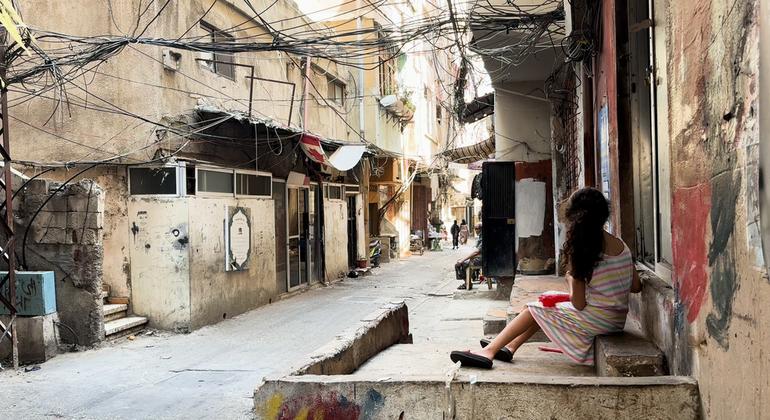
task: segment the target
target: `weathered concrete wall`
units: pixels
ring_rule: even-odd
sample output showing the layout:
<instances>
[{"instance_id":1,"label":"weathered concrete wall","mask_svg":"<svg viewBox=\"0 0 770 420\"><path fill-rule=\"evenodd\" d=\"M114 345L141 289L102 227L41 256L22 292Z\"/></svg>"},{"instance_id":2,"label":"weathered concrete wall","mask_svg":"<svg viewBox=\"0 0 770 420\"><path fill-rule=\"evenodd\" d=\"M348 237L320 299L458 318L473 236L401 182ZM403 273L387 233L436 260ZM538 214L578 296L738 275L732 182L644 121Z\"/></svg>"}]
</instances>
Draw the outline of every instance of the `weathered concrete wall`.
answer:
<instances>
[{"instance_id":1,"label":"weathered concrete wall","mask_svg":"<svg viewBox=\"0 0 770 420\"><path fill-rule=\"evenodd\" d=\"M132 197L129 206L132 241L131 251L132 303L134 312L148 317L151 325L161 328L185 332L229 318L268 303L279 295L275 279L275 258L273 201L269 199L239 199L223 197L151 198ZM225 221L227 207L247 208L251 216L251 249L247 271L226 271Z\"/></svg>"},{"instance_id":2,"label":"weathered concrete wall","mask_svg":"<svg viewBox=\"0 0 770 420\"><path fill-rule=\"evenodd\" d=\"M102 159L139 149L130 156L140 161L152 159L154 147L142 148L155 127L151 124L140 124L133 116L102 112L84 107L84 98L90 94L105 107L115 106L153 121L160 121L166 117L188 111L200 104L210 104L230 110L247 111L250 68L236 67L233 79L218 75L195 59L204 57L200 53L177 50L181 55L178 71L165 69L162 62L163 48L136 45L124 48L120 53L100 65L98 72L89 73L88 88L78 85L69 97L67 112L63 112L51 95L42 95L28 102L25 107L13 107L11 113L28 124L14 124L14 138L20 140L13 146L15 158L42 162ZM131 0L108 4L94 0L80 0L69 2L23 0L19 5L29 25L41 29L79 35L113 35L138 34L147 25L146 37L177 38L190 28L186 36L202 36L206 34L197 21L205 14L204 21L220 29L237 28L233 36L254 39L268 35L261 25L240 25L254 14L241 2L232 0L218 0L209 11L212 1L201 0L170 3L151 25L147 26L160 10L162 4L151 4L138 0ZM255 79L252 102L254 116L275 120L283 124L288 123L291 104L291 86ZM294 98L300 100L302 76L296 67L287 75L287 67L292 61L284 54L263 52L236 54L235 62L255 66L254 76L298 83ZM302 19L287 19L301 14L292 0L271 1L257 0L252 2L255 8L262 10L261 16L279 30L298 26ZM322 112L310 116L308 123L315 133L341 140L348 139L345 121L324 104ZM335 64L323 63L322 67L335 75L347 76L348 72ZM327 85L325 76L314 85L322 94L326 94ZM294 103L292 123L298 124L299 106ZM55 48L58 44L50 45L39 39L42 48ZM42 129L53 113L53 119ZM68 144L66 148L57 147L64 143ZM36 141L21 141L31 137Z\"/></svg>"},{"instance_id":3,"label":"weathered concrete wall","mask_svg":"<svg viewBox=\"0 0 770 420\"><path fill-rule=\"evenodd\" d=\"M109 285L111 296L131 297L129 249L131 232L128 228L128 197L127 168L113 167L104 169L93 174L89 172L88 175L93 177L99 185L103 186L105 198L103 241L104 250L103 265L103 282Z\"/></svg>"},{"instance_id":4,"label":"weathered concrete wall","mask_svg":"<svg viewBox=\"0 0 770 420\"><path fill-rule=\"evenodd\" d=\"M131 241L128 253L130 257L132 294L130 303L134 313L147 317L152 327L185 332L191 330L190 289L190 250L184 239L189 237L189 202L184 198L149 198L131 197L128 206L128 229L131 234Z\"/></svg>"},{"instance_id":5,"label":"weathered concrete wall","mask_svg":"<svg viewBox=\"0 0 770 420\"><path fill-rule=\"evenodd\" d=\"M758 160L759 130L757 118L758 77L758 1L719 1L670 2L667 50L668 61L672 178L673 284L677 303L671 308L675 340L682 344L677 351L679 373L692 373L699 381L705 416L711 418L763 418L770 410L770 362L766 354L770 341L770 317L768 311L770 284L761 261L761 246L755 232L758 215Z\"/></svg>"},{"instance_id":6,"label":"weathered concrete wall","mask_svg":"<svg viewBox=\"0 0 770 420\"><path fill-rule=\"evenodd\" d=\"M182 50L178 71L166 70L162 63L164 48L132 45L100 65L97 71L88 73L88 86L73 85L67 104L61 104L51 95L43 94L32 99L22 107L11 107L10 114L19 120L12 123L12 149L14 159L46 163L110 158L125 153L130 155L121 163L135 163L152 159L157 148L180 141L177 135L169 134L165 141L156 141L155 125L138 121L135 117L121 112L99 112L98 108L110 109L114 106L152 121L168 124L172 116L191 111L195 106L205 104L232 110L248 110L249 68L236 67L233 79L216 74L197 61L201 54ZM137 0L106 3L94 0L79 0L70 2L22 0L18 5L29 25L41 29L79 35L122 35L141 31L160 10L161 5ZM130 265L127 253L131 244L127 227L126 168L104 166L89 170L84 176L94 179L106 192L104 243L104 282L110 286L113 296L131 296ZM204 33L198 22L199 17L219 28L236 27L253 15L240 1L218 0L209 11L212 1L195 0L183 2L170 2L143 36L175 39L189 28L188 36L200 36ZM267 53L238 53L235 62L255 66L255 76L297 83L292 121L295 126L299 119L302 75L296 67L287 66L292 62L285 54ZM289 119L291 87L283 84L254 80L253 115L287 124ZM347 126L331 107L313 102L320 112L310 115L308 123L315 133L341 140L347 139ZM256 0L251 3L277 28L295 27L300 20L282 20L300 14L291 0L270 1ZM239 37L256 37L266 33L256 25L247 25L234 33ZM334 75L347 75L348 71L334 64L322 63L324 69ZM325 76L314 82L320 92L326 94L327 80ZM67 169L51 173L51 179L70 178ZM42 49L58 47L40 40ZM137 20L138 13L145 8L147 12ZM36 168L25 172L33 176Z\"/></svg>"},{"instance_id":7,"label":"weathered concrete wall","mask_svg":"<svg viewBox=\"0 0 770 420\"><path fill-rule=\"evenodd\" d=\"M196 198L189 198L189 221L190 281L192 328L197 328L229 318L268 303L278 296L275 278L274 208L272 199ZM228 206L235 206L249 209L251 217L251 249L247 271L225 271L225 246L224 235L226 211Z\"/></svg>"},{"instance_id":8,"label":"weathered concrete wall","mask_svg":"<svg viewBox=\"0 0 770 420\"><path fill-rule=\"evenodd\" d=\"M664 419L679 420L699 418L697 386L692 379L679 377L633 378L528 377L522 375L503 382L479 382L472 384L466 379L452 383L447 390L445 378L438 377L404 380L396 378L351 378L347 376L324 376L307 375L276 380L268 379L255 396L255 414L260 420L292 419L304 416L308 418L361 419L590 419Z\"/></svg>"},{"instance_id":9,"label":"weathered concrete wall","mask_svg":"<svg viewBox=\"0 0 770 420\"><path fill-rule=\"evenodd\" d=\"M495 86L495 156L497 160L506 161L514 161L535 162L551 158L550 147L550 105L544 98L533 96L532 92L542 88L542 83L519 82Z\"/></svg>"},{"instance_id":10,"label":"weathered concrete wall","mask_svg":"<svg viewBox=\"0 0 770 420\"><path fill-rule=\"evenodd\" d=\"M28 271L54 271L56 282L56 299L60 322L74 329L76 339L69 332L61 335L63 342L76 342L81 345L91 345L104 339L101 293L102 289L103 253L102 237L105 203L103 188L89 179L65 186L59 192L52 196L61 184L39 179L30 182L16 199L17 254ZM20 186L22 181L15 179L15 185ZM32 219L34 215L42 206L42 210Z\"/></svg>"},{"instance_id":11,"label":"weathered concrete wall","mask_svg":"<svg viewBox=\"0 0 770 420\"><path fill-rule=\"evenodd\" d=\"M325 279L328 281L344 277L348 270L348 257L347 253L348 239L347 232L348 204L346 200L330 200L325 197L323 201L324 211L324 255L326 267Z\"/></svg>"}]
</instances>

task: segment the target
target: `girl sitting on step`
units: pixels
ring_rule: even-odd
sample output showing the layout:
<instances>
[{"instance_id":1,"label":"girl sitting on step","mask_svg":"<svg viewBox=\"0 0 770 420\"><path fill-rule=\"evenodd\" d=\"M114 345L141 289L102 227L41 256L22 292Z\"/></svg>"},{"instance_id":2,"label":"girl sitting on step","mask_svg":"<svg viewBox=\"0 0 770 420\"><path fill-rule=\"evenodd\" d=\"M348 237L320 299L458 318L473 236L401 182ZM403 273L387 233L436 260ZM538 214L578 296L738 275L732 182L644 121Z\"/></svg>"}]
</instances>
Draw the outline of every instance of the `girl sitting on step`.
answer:
<instances>
[{"instance_id":1,"label":"girl sitting on step","mask_svg":"<svg viewBox=\"0 0 770 420\"><path fill-rule=\"evenodd\" d=\"M565 217L568 226L565 243L561 252L567 267L566 277L570 290L570 300L547 308L539 302L530 303L491 341L481 340L482 348L475 351L453 351L450 356L453 362L459 361L465 366L491 368L494 359L510 362L518 348L540 329L565 354L578 363L593 364L593 339L599 335L622 331L624 327L628 310L629 293L641 292L641 283L635 269L631 252L622 240L605 231L604 227L609 217L609 204L602 192L593 188L583 188L572 194L566 206Z\"/></svg>"}]
</instances>

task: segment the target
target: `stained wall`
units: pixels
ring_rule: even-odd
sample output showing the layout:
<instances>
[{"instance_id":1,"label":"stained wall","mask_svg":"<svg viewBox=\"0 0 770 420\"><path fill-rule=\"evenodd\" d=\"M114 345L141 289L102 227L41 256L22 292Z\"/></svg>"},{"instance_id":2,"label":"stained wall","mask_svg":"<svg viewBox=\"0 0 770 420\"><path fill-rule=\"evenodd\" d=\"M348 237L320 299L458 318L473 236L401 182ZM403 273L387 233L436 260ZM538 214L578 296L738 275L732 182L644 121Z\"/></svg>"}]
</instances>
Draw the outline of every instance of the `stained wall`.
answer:
<instances>
[{"instance_id":1,"label":"stained wall","mask_svg":"<svg viewBox=\"0 0 770 420\"><path fill-rule=\"evenodd\" d=\"M675 332L688 345L680 350L689 362L682 365L683 373L691 372L699 381L704 413L708 418L763 418L769 410L770 371L766 350L770 344L770 319L767 308L770 301L770 284L762 261L760 240L753 234L758 217L758 166L759 130L757 116L758 92L758 1L694 1L669 3L668 60L672 178L672 222L674 265L673 281L678 305L674 308Z\"/></svg>"}]
</instances>

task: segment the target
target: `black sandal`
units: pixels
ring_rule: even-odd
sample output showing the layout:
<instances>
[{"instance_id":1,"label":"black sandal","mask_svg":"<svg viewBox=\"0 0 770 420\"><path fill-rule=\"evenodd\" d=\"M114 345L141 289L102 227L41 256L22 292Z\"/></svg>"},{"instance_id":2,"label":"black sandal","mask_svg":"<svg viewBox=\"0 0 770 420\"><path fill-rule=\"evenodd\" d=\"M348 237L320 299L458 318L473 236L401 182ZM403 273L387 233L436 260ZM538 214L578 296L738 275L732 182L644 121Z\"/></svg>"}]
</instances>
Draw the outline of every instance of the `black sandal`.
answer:
<instances>
[{"instance_id":1,"label":"black sandal","mask_svg":"<svg viewBox=\"0 0 770 420\"><path fill-rule=\"evenodd\" d=\"M494 357L497 361L498 360L505 362L512 362L513 354L507 347L503 347L499 350L498 350ZM481 347L484 348L490 344L492 340L485 339L481 339L480 342Z\"/></svg>"},{"instance_id":2,"label":"black sandal","mask_svg":"<svg viewBox=\"0 0 770 420\"><path fill-rule=\"evenodd\" d=\"M471 353L470 351L452 351L450 355L450 359L455 363L459 361L463 367L474 367L486 369L491 369L493 365L493 361L485 357Z\"/></svg>"}]
</instances>

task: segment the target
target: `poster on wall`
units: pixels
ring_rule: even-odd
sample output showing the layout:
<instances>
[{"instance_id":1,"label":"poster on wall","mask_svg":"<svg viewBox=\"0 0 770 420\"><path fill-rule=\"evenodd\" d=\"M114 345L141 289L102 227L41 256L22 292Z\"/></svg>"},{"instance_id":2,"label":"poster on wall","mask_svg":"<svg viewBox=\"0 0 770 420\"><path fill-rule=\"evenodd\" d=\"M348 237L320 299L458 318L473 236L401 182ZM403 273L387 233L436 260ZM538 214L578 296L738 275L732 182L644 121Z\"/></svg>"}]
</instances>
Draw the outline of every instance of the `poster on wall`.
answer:
<instances>
[{"instance_id":1,"label":"poster on wall","mask_svg":"<svg viewBox=\"0 0 770 420\"><path fill-rule=\"evenodd\" d=\"M225 238L226 250L225 255L226 271L244 271L248 269L251 251L251 216L249 208L233 206L226 207L225 231Z\"/></svg>"},{"instance_id":2,"label":"poster on wall","mask_svg":"<svg viewBox=\"0 0 770 420\"><path fill-rule=\"evenodd\" d=\"M598 138L600 149L600 172L601 189L608 201L611 199L610 174L609 132L608 109L606 104L602 106L599 112L598 119ZM612 223L609 221L608 226L609 232L613 231Z\"/></svg>"}]
</instances>

